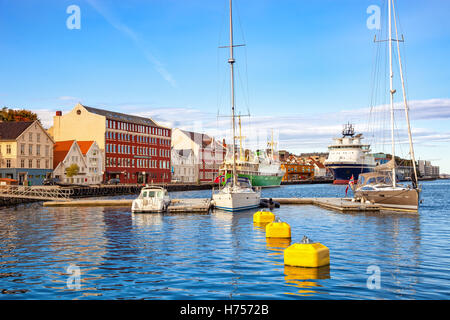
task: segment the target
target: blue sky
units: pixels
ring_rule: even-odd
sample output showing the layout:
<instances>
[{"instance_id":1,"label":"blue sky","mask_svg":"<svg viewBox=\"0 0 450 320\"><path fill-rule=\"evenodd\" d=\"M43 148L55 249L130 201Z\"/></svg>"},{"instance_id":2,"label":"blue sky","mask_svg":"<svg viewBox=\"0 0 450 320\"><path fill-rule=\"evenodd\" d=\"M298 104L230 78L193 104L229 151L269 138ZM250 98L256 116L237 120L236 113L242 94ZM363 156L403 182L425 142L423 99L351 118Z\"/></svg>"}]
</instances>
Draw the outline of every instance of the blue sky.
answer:
<instances>
[{"instance_id":1,"label":"blue sky","mask_svg":"<svg viewBox=\"0 0 450 320\"><path fill-rule=\"evenodd\" d=\"M227 51L217 47L228 44L227 0L164 0L154 1L70 0L28 0L12 1L0 0L0 105L16 108L27 108L37 111L46 126L50 126L55 110L69 111L78 101L87 105L130 113L150 116L167 125L204 131L220 137L227 120L216 118L217 112L227 115L229 107ZM385 8L386 0L317 0L313 1L235 0L235 43L245 43L246 47L236 48L237 70L236 88L238 109L245 114L249 108L252 118L244 120L246 132L273 128L277 133L280 147L294 152L325 151L333 136L339 135L342 124L348 121L354 122L358 131L365 131L369 116L367 112L372 90L371 77L376 49L373 39L376 31L367 29L366 22L370 15L366 11L371 4ZM400 19L401 32L407 41L402 46L406 68L407 86L417 158L428 159L442 167L441 171L450 173L450 58L450 2L445 0L396 0L396 6ZM65 24L70 15L65 11L69 5L78 5L81 11L81 30L69 30ZM397 101L401 101L401 88L397 82ZM374 101L383 105L383 97Z\"/></svg>"}]
</instances>

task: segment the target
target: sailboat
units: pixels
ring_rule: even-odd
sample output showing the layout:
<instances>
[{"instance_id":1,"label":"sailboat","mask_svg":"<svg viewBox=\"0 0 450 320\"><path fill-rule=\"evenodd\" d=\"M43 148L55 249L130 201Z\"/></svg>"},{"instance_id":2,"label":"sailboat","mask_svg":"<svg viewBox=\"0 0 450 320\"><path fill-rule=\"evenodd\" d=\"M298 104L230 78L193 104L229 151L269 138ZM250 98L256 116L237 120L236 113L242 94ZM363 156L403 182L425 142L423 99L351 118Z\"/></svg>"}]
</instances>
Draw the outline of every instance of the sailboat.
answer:
<instances>
[{"instance_id":1,"label":"sailboat","mask_svg":"<svg viewBox=\"0 0 450 320\"><path fill-rule=\"evenodd\" d=\"M392 158L389 162L375 167L374 172L361 174L359 176L358 182L354 190L354 195L357 200L378 204L382 208L396 211L417 212L419 207L421 187L417 184L418 178L409 117L409 110L406 96L399 42L404 40L398 40L397 23L395 17L395 11L394 0L388 0L388 19L389 36L388 40L389 46L389 59L390 71L389 75L390 83L390 109L391 131ZM393 87L393 50L392 46L393 42L397 42L397 50L400 78L402 86L404 108L409 141L409 153L410 151L413 173L411 179L412 185L400 185L397 181L397 171L395 141L394 100L394 95L396 91ZM396 37L393 39L392 20L392 16L394 16L395 31Z\"/></svg>"},{"instance_id":2,"label":"sailboat","mask_svg":"<svg viewBox=\"0 0 450 320\"><path fill-rule=\"evenodd\" d=\"M259 207L260 203L261 191L259 190L255 191L252 187L250 180L248 178L238 177L236 165L236 127L234 81L234 65L235 61L233 53L233 21L232 0L229 0L229 15L230 27L229 31L230 43L229 47L230 51L230 58L227 60L230 65L231 95L231 126L233 143L232 144L232 167L231 169L232 175L226 182L224 186L219 188L219 190L213 190L212 199L212 203L216 208L228 211L239 211Z\"/></svg>"}]
</instances>

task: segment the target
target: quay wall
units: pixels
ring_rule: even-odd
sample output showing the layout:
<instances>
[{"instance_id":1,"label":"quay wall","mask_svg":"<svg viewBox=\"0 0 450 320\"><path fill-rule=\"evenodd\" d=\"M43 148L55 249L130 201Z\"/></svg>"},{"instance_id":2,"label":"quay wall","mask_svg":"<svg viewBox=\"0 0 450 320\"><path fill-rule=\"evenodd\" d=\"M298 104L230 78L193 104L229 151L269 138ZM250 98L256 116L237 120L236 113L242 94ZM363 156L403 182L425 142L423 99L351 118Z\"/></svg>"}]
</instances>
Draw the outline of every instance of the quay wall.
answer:
<instances>
[{"instance_id":1,"label":"quay wall","mask_svg":"<svg viewBox=\"0 0 450 320\"><path fill-rule=\"evenodd\" d=\"M70 190L72 199L112 196L128 194L138 194L143 186L142 184L121 184L117 185L101 185L79 186L74 185L70 186L34 186L31 188L42 189L52 189L57 188L63 190ZM159 184L154 186L160 186L166 188L169 192L174 191L210 190L218 185L214 183L190 184L180 184ZM9 206L25 203L35 202L43 200L27 199L22 199L7 197L8 196L2 197L0 193L0 207ZM301 181L296 181L282 182L282 185L302 184L321 183L332 183L332 180L305 180Z\"/></svg>"}]
</instances>

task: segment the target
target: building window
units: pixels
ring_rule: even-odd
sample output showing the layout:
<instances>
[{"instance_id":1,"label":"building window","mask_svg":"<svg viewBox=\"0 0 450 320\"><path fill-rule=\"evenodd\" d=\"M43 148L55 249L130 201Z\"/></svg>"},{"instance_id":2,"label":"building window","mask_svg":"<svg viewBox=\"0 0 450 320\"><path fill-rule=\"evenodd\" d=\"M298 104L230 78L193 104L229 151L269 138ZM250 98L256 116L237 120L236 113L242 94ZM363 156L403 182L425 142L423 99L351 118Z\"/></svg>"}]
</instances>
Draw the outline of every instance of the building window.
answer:
<instances>
[{"instance_id":1,"label":"building window","mask_svg":"<svg viewBox=\"0 0 450 320\"><path fill-rule=\"evenodd\" d=\"M29 133L29 140L31 143L33 135L32 133Z\"/></svg>"},{"instance_id":2,"label":"building window","mask_svg":"<svg viewBox=\"0 0 450 320\"><path fill-rule=\"evenodd\" d=\"M37 145L36 148L36 155L40 155L40 145Z\"/></svg>"},{"instance_id":3,"label":"building window","mask_svg":"<svg viewBox=\"0 0 450 320\"><path fill-rule=\"evenodd\" d=\"M31 159L29 159L28 163L29 165L28 166L29 168L33 168L33 160Z\"/></svg>"},{"instance_id":4,"label":"building window","mask_svg":"<svg viewBox=\"0 0 450 320\"><path fill-rule=\"evenodd\" d=\"M45 147L45 156L49 156L49 147L47 144Z\"/></svg>"},{"instance_id":5,"label":"building window","mask_svg":"<svg viewBox=\"0 0 450 320\"><path fill-rule=\"evenodd\" d=\"M47 158L45 161L45 168L48 169L49 169L49 161Z\"/></svg>"},{"instance_id":6,"label":"building window","mask_svg":"<svg viewBox=\"0 0 450 320\"><path fill-rule=\"evenodd\" d=\"M36 161L36 168L38 168L39 170L40 166L40 161L38 158Z\"/></svg>"},{"instance_id":7,"label":"building window","mask_svg":"<svg viewBox=\"0 0 450 320\"><path fill-rule=\"evenodd\" d=\"M11 154L11 145L7 144L9 145L6 145L6 154Z\"/></svg>"},{"instance_id":8,"label":"building window","mask_svg":"<svg viewBox=\"0 0 450 320\"><path fill-rule=\"evenodd\" d=\"M40 142L40 133L37 133L37 142Z\"/></svg>"},{"instance_id":9,"label":"building window","mask_svg":"<svg viewBox=\"0 0 450 320\"><path fill-rule=\"evenodd\" d=\"M21 155L25 155L25 144L21 144L20 147L20 153Z\"/></svg>"},{"instance_id":10,"label":"building window","mask_svg":"<svg viewBox=\"0 0 450 320\"><path fill-rule=\"evenodd\" d=\"M32 155L33 153L33 145L30 144L29 147L29 155Z\"/></svg>"},{"instance_id":11,"label":"building window","mask_svg":"<svg viewBox=\"0 0 450 320\"><path fill-rule=\"evenodd\" d=\"M21 164L21 168L24 168L25 166L25 160L23 159L21 159L20 164Z\"/></svg>"},{"instance_id":12,"label":"building window","mask_svg":"<svg viewBox=\"0 0 450 320\"><path fill-rule=\"evenodd\" d=\"M8 159L6 161L6 166L7 168L11 168L11 161L12 160Z\"/></svg>"}]
</instances>

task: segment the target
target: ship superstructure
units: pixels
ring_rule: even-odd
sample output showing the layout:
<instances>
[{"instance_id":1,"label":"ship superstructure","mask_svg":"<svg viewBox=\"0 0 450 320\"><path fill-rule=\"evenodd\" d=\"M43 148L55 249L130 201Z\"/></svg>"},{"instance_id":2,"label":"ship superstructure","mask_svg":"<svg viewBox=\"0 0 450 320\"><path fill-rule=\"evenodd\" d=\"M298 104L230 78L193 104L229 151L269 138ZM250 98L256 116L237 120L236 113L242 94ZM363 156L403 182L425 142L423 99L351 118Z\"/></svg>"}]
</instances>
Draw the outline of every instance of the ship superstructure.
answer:
<instances>
[{"instance_id":1,"label":"ship superstructure","mask_svg":"<svg viewBox=\"0 0 450 320\"><path fill-rule=\"evenodd\" d=\"M361 140L364 139L362 134L355 134L353 124L347 123L342 131L342 137L338 138L334 138L334 143L328 147L329 151L328 159L323 163L332 173L334 177L334 184L347 184L353 175L355 182L358 178L359 174L373 171L376 165L373 156L369 154L370 150L370 144L363 144Z\"/></svg>"}]
</instances>

